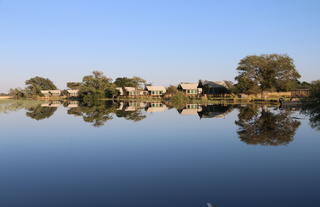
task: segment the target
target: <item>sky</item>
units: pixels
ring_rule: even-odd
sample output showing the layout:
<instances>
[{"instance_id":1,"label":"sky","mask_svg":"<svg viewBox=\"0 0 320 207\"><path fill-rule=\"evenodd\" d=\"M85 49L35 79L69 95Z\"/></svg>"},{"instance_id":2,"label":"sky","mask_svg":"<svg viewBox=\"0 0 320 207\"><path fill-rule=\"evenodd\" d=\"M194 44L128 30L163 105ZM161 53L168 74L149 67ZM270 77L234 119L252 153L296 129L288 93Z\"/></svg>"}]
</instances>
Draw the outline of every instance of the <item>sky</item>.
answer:
<instances>
[{"instance_id":1,"label":"sky","mask_svg":"<svg viewBox=\"0 0 320 207\"><path fill-rule=\"evenodd\" d=\"M100 1L96 0L27 0L0 0L0 92L6 92L9 88L18 87L24 87L24 81L35 76L42 76L50 79L61 89L65 89L67 81L81 81L83 76L89 74L94 70L101 70L110 78L139 76L154 84L168 85L182 82L195 82L200 79L215 80L233 80L237 73L236 68L240 59L248 55L256 55L272 53L286 54L294 59L297 69L302 76L301 80L308 81L320 79L320 1L316 0L213 0L151 0L147 1L133 0Z\"/></svg>"}]
</instances>

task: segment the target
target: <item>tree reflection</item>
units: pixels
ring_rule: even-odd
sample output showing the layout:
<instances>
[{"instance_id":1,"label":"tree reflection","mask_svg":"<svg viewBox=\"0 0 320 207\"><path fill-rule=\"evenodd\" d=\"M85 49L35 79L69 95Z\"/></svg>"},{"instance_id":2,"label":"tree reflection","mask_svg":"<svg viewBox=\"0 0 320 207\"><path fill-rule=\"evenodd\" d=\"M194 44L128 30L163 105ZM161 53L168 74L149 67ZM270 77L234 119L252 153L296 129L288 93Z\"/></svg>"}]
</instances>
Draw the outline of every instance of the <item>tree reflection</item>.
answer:
<instances>
[{"instance_id":1,"label":"tree reflection","mask_svg":"<svg viewBox=\"0 0 320 207\"><path fill-rule=\"evenodd\" d=\"M263 108L260 110L256 105L252 105L245 107L241 107L238 116L239 120L235 122L239 127L238 133L240 140L248 144L257 145L269 145L273 146L282 145L286 145L292 141L293 141L296 130L300 125L300 122L292 118L290 112L288 111L272 112L271 110Z\"/></svg>"},{"instance_id":2,"label":"tree reflection","mask_svg":"<svg viewBox=\"0 0 320 207\"><path fill-rule=\"evenodd\" d=\"M306 104L302 106L302 113L308 116L309 116L310 125L312 128L317 130L320 131L320 103L309 103L311 104Z\"/></svg>"},{"instance_id":3,"label":"tree reflection","mask_svg":"<svg viewBox=\"0 0 320 207\"><path fill-rule=\"evenodd\" d=\"M54 114L57 109L56 107L43 107L40 105L36 105L38 106L27 108L28 112L26 112L26 116L36 120L42 120L48 118L49 118Z\"/></svg>"},{"instance_id":4,"label":"tree reflection","mask_svg":"<svg viewBox=\"0 0 320 207\"><path fill-rule=\"evenodd\" d=\"M17 111L23 109L29 109L33 107L36 107L42 103L41 101L37 101L21 100L1 100L0 103L0 114L3 113L7 113Z\"/></svg>"},{"instance_id":5,"label":"tree reflection","mask_svg":"<svg viewBox=\"0 0 320 207\"><path fill-rule=\"evenodd\" d=\"M115 113L118 118L125 118L127 120L131 120L135 122L141 121L142 120L146 118L146 115L142 114L142 111L141 110L131 111L117 110L119 111L115 111L117 112Z\"/></svg>"},{"instance_id":6,"label":"tree reflection","mask_svg":"<svg viewBox=\"0 0 320 207\"><path fill-rule=\"evenodd\" d=\"M113 118L111 114L111 113L115 112L116 108L116 105L112 104L112 102L97 102L93 104L95 105L81 105L78 107L69 109L67 113L73 115L77 116L81 116L85 122L93 123L91 124L96 127L100 127L104 125L108 120L112 120Z\"/></svg>"}]
</instances>

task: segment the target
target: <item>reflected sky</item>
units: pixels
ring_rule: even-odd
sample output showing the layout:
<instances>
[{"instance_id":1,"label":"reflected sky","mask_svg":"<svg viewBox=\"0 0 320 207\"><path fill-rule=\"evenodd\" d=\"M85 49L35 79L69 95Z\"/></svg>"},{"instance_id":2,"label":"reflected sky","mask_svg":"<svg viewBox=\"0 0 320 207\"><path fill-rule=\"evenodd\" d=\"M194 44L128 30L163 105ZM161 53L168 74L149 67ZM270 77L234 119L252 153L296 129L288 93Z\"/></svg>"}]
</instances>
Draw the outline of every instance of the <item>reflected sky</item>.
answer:
<instances>
[{"instance_id":1,"label":"reflected sky","mask_svg":"<svg viewBox=\"0 0 320 207\"><path fill-rule=\"evenodd\" d=\"M160 103L106 103L90 106L75 102L69 103L17 102L0 102L0 122L1 126L0 155L1 166L0 177L1 206L168 206L195 206L206 207L209 202L214 206L317 206L320 201L319 132L316 127L312 127L308 110L317 111L310 107L306 109L294 108L281 109L277 106L244 106L215 105L203 106L190 104L181 109L172 108Z\"/></svg>"}]
</instances>

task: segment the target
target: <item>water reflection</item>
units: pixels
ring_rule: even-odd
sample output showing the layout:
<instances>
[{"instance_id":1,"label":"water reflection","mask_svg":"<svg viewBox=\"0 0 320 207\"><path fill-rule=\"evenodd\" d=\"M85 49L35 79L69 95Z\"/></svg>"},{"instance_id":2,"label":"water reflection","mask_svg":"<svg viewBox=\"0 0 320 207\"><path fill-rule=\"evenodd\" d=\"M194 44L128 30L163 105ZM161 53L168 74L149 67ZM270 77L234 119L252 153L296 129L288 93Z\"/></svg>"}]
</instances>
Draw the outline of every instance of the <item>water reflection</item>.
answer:
<instances>
[{"instance_id":1,"label":"water reflection","mask_svg":"<svg viewBox=\"0 0 320 207\"><path fill-rule=\"evenodd\" d=\"M230 105L207 105L202 107L202 111L198 113L201 119L202 118L223 118L234 109L234 106Z\"/></svg>"},{"instance_id":2,"label":"water reflection","mask_svg":"<svg viewBox=\"0 0 320 207\"><path fill-rule=\"evenodd\" d=\"M123 118L127 120L131 120L135 122L141 121L147 117L146 115L142 113L142 108L143 110L146 106L146 104L145 103L137 102L129 102L127 103L121 102L120 101L119 106L115 112L115 115L119 118Z\"/></svg>"},{"instance_id":3,"label":"water reflection","mask_svg":"<svg viewBox=\"0 0 320 207\"><path fill-rule=\"evenodd\" d=\"M40 105L36 105L38 106L28 108L26 114L26 116L36 120L41 120L49 118L54 114L57 109L57 107L48 107L46 106L44 107Z\"/></svg>"},{"instance_id":4,"label":"water reflection","mask_svg":"<svg viewBox=\"0 0 320 207\"><path fill-rule=\"evenodd\" d=\"M27 101L7 101L0 103L0 113L7 113L11 111L16 111L22 109L26 109L26 116L36 120L42 120L50 118L56 112L58 107L65 107L67 110L67 114L82 118L84 122L90 123L95 127L100 127L104 125L109 121L115 118L121 118L129 121L138 122L146 119L150 113L162 112L173 109L177 110L180 115L198 116L200 119L225 118L235 109L239 111L235 123L238 127L237 133L241 141L253 145L267 145L271 146L282 145L286 145L293 141L297 129L300 125L300 121L293 116L294 111L299 111L309 118L311 127L320 131L320 104L313 104L303 105L301 109L290 107L279 109L278 106L247 105L215 105L187 104L177 109L172 108L161 102L124 102L102 101L91 104L81 103L77 101L60 102L60 101L47 102Z\"/></svg>"},{"instance_id":5,"label":"water reflection","mask_svg":"<svg viewBox=\"0 0 320 207\"><path fill-rule=\"evenodd\" d=\"M301 112L306 115L309 116L310 126L315 129L319 131L320 131L320 103L311 103L303 105Z\"/></svg>"},{"instance_id":6,"label":"water reflection","mask_svg":"<svg viewBox=\"0 0 320 207\"><path fill-rule=\"evenodd\" d=\"M32 107L35 107L41 104L43 102L37 101L33 101L15 100L1 100L0 103L0 114L3 113L7 113L20 110L23 109L28 109Z\"/></svg>"},{"instance_id":7,"label":"water reflection","mask_svg":"<svg viewBox=\"0 0 320 207\"><path fill-rule=\"evenodd\" d=\"M98 127L102 126L108 121L113 119L112 114L116 109L117 108L115 104L112 104L112 102L101 102L100 104L90 105L81 105L78 107L74 107L70 108L67 112L68 114L77 116L81 116L85 122L93 123L92 124L93 126Z\"/></svg>"},{"instance_id":8,"label":"water reflection","mask_svg":"<svg viewBox=\"0 0 320 207\"><path fill-rule=\"evenodd\" d=\"M300 126L300 122L292 117L292 113L288 110L284 110L276 111L266 107L259 107L255 105L248 105L250 106L240 107L238 116L238 120L234 123L239 126L239 130L237 132L241 141L242 141L248 144L258 145L270 145L274 146L281 145L286 145L293 141L296 130Z\"/></svg>"},{"instance_id":9,"label":"water reflection","mask_svg":"<svg viewBox=\"0 0 320 207\"><path fill-rule=\"evenodd\" d=\"M180 113L178 114L185 115L199 115L199 113L203 110L203 106L199 104L185 104L187 105L183 108L179 109L176 110Z\"/></svg>"}]
</instances>

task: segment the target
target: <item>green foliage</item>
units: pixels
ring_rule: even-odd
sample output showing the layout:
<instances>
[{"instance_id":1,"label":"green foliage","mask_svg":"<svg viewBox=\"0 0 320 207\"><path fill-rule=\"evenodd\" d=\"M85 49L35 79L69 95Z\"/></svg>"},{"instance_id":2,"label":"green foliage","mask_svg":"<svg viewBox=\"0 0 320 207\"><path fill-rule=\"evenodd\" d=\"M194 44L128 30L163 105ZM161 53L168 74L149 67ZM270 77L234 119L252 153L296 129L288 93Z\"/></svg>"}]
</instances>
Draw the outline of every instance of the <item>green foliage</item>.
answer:
<instances>
[{"instance_id":1,"label":"green foliage","mask_svg":"<svg viewBox=\"0 0 320 207\"><path fill-rule=\"evenodd\" d=\"M89 91L95 92L98 91L98 92L103 91L111 85L111 83L112 79L107 77L103 74L103 72L98 71L94 71L93 70L92 75L84 76L82 81L82 85L81 89L82 89L86 88L88 92Z\"/></svg>"},{"instance_id":2,"label":"green foliage","mask_svg":"<svg viewBox=\"0 0 320 207\"><path fill-rule=\"evenodd\" d=\"M136 76L132 78L122 77L120 77L115 80L114 83L117 87L128 87L143 88L145 83L147 82L143 79L139 77L136 77Z\"/></svg>"},{"instance_id":3,"label":"green foliage","mask_svg":"<svg viewBox=\"0 0 320 207\"><path fill-rule=\"evenodd\" d=\"M97 71L93 71L92 74L84 77L83 78L80 89L80 97L82 97L86 102L90 102L95 99L99 99L107 97L111 97L115 96L117 92L116 90L116 86L112 83L112 79L107 77L102 73L104 72Z\"/></svg>"},{"instance_id":4,"label":"green foliage","mask_svg":"<svg viewBox=\"0 0 320 207\"><path fill-rule=\"evenodd\" d=\"M311 83L305 82L307 81L300 82L298 81L297 85L297 89L311 89Z\"/></svg>"},{"instance_id":5,"label":"green foliage","mask_svg":"<svg viewBox=\"0 0 320 207\"><path fill-rule=\"evenodd\" d=\"M97 105L100 101L101 99L105 98L104 95L105 94L99 93L89 93L87 94L83 95L82 100L85 105Z\"/></svg>"},{"instance_id":6,"label":"green foliage","mask_svg":"<svg viewBox=\"0 0 320 207\"><path fill-rule=\"evenodd\" d=\"M42 96L41 91L42 90L56 90L57 88L52 81L46 78L41 77L37 76L35 77L25 81L25 83L27 86L26 91L28 96L32 96L37 95Z\"/></svg>"},{"instance_id":7,"label":"green foliage","mask_svg":"<svg viewBox=\"0 0 320 207\"><path fill-rule=\"evenodd\" d=\"M313 98L317 98L320 99L320 80L316 80L318 81L313 81L311 84L311 95Z\"/></svg>"},{"instance_id":8,"label":"green foliage","mask_svg":"<svg viewBox=\"0 0 320 207\"><path fill-rule=\"evenodd\" d=\"M240 75L236 77L236 79L238 82L235 86L234 92L236 93L240 93L253 94L260 92L260 89L257 83L248 77L247 76L246 78L247 74L240 74Z\"/></svg>"},{"instance_id":9,"label":"green foliage","mask_svg":"<svg viewBox=\"0 0 320 207\"><path fill-rule=\"evenodd\" d=\"M240 93L255 93L268 90L269 91L288 91L293 89L297 87L298 80L301 76L296 70L293 59L286 55L272 54L267 55L253 56L248 56L240 60L237 70L239 71L239 75L235 78L238 82L236 85L236 91Z\"/></svg>"},{"instance_id":10,"label":"green foliage","mask_svg":"<svg viewBox=\"0 0 320 207\"><path fill-rule=\"evenodd\" d=\"M74 90L79 89L80 89L81 85L81 82L67 82L67 87Z\"/></svg>"},{"instance_id":11,"label":"green foliage","mask_svg":"<svg viewBox=\"0 0 320 207\"><path fill-rule=\"evenodd\" d=\"M186 96L185 95L183 92L178 91L176 94L171 97L170 97L169 101L170 99L170 105L171 105L176 108L179 109L180 109L184 108L186 104L187 104L190 99Z\"/></svg>"},{"instance_id":12,"label":"green foliage","mask_svg":"<svg viewBox=\"0 0 320 207\"><path fill-rule=\"evenodd\" d=\"M9 90L9 95L17 99L22 98L26 98L27 96L27 94L25 90L20 88L14 88Z\"/></svg>"},{"instance_id":13,"label":"green foliage","mask_svg":"<svg viewBox=\"0 0 320 207\"><path fill-rule=\"evenodd\" d=\"M170 85L166 90L166 94L169 95L174 95L178 93L179 92L176 86Z\"/></svg>"}]
</instances>

